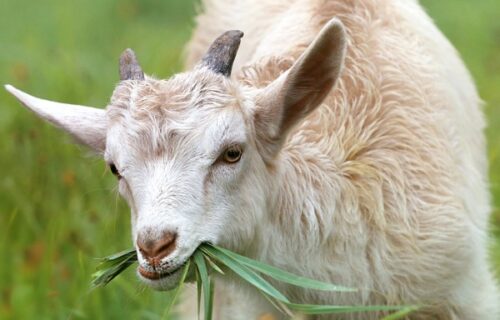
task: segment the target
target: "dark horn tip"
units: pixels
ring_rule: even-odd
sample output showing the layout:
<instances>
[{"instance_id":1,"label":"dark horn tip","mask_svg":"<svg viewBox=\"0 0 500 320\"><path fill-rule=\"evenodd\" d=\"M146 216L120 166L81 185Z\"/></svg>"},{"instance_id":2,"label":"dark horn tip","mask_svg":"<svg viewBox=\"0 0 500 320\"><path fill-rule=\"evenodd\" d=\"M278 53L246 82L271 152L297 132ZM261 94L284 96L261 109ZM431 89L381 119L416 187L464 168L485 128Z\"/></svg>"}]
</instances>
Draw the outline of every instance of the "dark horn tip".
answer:
<instances>
[{"instance_id":1,"label":"dark horn tip","mask_svg":"<svg viewBox=\"0 0 500 320\"><path fill-rule=\"evenodd\" d=\"M126 55L135 56L135 52L130 48L126 48L122 53L122 56Z\"/></svg>"},{"instance_id":2,"label":"dark horn tip","mask_svg":"<svg viewBox=\"0 0 500 320\"><path fill-rule=\"evenodd\" d=\"M138 62L135 52L132 49L128 48L123 51L120 57L119 61L120 71L120 80L144 80L144 74Z\"/></svg>"},{"instance_id":3,"label":"dark horn tip","mask_svg":"<svg viewBox=\"0 0 500 320\"><path fill-rule=\"evenodd\" d=\"M216 46L220 46L223 45L228 47L232 47L236 50L237 50L241 41L241 39L244 35L243 31L237 30L230 30L225 32L220 36L216 39L212 45L212 48Z\"/></svg>"},{"instance_id":4,"label":"dark horn tip","mask_svg":"<svg viewBox=\"0 0 500 320\"><path fill-rule=\"evenodd\" d=\"M208 51L202 59L202 64L211 70L227 77L231 76L232 66L242 38L244 34L241 30L229 30L220 35L211 45Z\"/></svg>"},{"instance_id":5,"label":"dark horn tip","mask_svg":"<svg viewBox=\"0 0 500 320\"><path fill-rule=\"evenodd\" d=\"M232 37L241 39L244 35L244 33L242 31L238 30L230 30L226 32L228 33L226 34L230 34L231 36Z\"/></svg>"},{"instance_id":6,"label":"dark horn tip","mask_svg":"<svg viewBox=\"0 0 500 320\"><path fill-rule=\"evenodd\" d=\"M120 66L129 64L135 62L137 62L137 59L135 53L132 49L128 48L124 50L120 56Z\"/></svg>"}]
</instances>

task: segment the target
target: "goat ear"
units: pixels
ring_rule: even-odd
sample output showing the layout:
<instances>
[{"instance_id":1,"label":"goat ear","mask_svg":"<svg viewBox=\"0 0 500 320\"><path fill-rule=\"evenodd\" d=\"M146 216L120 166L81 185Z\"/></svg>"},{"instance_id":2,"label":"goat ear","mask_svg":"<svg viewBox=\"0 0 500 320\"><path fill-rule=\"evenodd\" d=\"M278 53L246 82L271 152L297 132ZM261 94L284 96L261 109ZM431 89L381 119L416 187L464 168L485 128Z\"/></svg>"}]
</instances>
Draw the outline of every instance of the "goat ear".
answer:
<instances>
[{"instance_id":1,"label":"goat ear","mask_svg":"<svg viewBox=\"0 0 500 320\"><path fill-rule=\"evenodd\" d=\"M257 96L256 101L255 124L259 141L266 156L272 158L277 154L283 143L289 130L321 104L338 79L343 66L346 48L346 37L343 25L338 19L334 18L327 23L314 40L288 71L283 74L260 92Z\"/></svg>"},{"instance_id":2,"label":"goat ear","mask_svg":"<svg viewBox=\"0 0 500 320\"><path fill-rule=\"evenodd\" d=\"M98 152L102 153L105 149L106 133L107 128L105 110L90 107L60 103L34 97L17 89L10 85L6 85L5 88L20 101L23 105L43 119L51 123L69 133L81 143L88 146Z\"/></svg>"}]
</instances>

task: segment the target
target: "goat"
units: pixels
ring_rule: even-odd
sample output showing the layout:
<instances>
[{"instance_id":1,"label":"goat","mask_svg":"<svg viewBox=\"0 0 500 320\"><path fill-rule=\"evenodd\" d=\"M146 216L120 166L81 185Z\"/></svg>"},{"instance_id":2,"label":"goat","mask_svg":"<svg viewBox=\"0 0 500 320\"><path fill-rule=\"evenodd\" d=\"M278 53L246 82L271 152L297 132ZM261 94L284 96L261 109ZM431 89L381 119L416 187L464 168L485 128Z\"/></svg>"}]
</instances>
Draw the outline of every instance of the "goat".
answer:
<instances>
[{"instance_id":1,"label":"goat","mask_svg":"<svg viewBox=\"0 0 500 320\"><path fill-rule=\"evenodd\" d=\"M131 208L133 241L139 257L138 277L157 290L171 289L179 280L181 267L201 242L210 242L307 277L359 288L357 293L316 292L276 283L295 302L323 304L421 304L422 308L410 316L414 319L498 319L500 297L486 257L487 223L490 210L483 117L477 91L459 56L415 0L288 0L238 1L206 0L188 49L187 71L164 81L145 76L133 51L127 49L120 58L120 80L106 109L64 104L36 98L9 86L5 87L34 113L70 133L79 141L102 155L118 179L119 191ZM280 318L266 300L229 276L220 279L216 299L216 313L218 319L256 319L267 313ZM340 319L378 319L384 312L341 315ZM337 319L338 315L325 315L323 319ZM246 33L237 57L242 35Z\"/></svg>"}]
</instances>

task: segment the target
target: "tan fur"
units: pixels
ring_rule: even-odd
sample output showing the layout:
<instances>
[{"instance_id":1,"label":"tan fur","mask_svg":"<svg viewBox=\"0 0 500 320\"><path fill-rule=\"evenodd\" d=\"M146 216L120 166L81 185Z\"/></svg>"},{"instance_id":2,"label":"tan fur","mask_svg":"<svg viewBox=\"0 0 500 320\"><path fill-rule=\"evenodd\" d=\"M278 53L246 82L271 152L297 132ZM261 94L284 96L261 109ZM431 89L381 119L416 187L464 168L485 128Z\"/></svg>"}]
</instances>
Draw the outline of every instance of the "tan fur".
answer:
<instances>
[{"instance_id":1,"label":"tan fur","mask_svg":"<svg viewBox=\"0 0 500 320\"><path fill-rule=\"evenodd\" d=\"M246 33L234 70L242 83L256 87L267 85L290 66L326 21L335 16L343 22L349 34L349 46L346 64L340 83L319 109L309 116L293 131L280 155L278 171L274 177L280 187L275 203L272 220L283 233L271 238L257 257L295 272L364 289L360 295L341 294L331 295L286 288L300 302L384 304L420 303L432 305L413 318L468 319L495 319L498 315L498 292L486 261L486 227L489 210L486 157L480 101L468 74L453 49L414 1L378 0L350 1L205 1L205 11L197 18L198 26L189 47L187 67L197 61L215 35L227 29L241 29ZM295 252L308 258L282 260L282 252ZM339 318L377 318L373 315L347 315Z\"/></svg>"},{"instance_id":2,"label":"tan fur","mask_svg":"<svg viewBox=\"0 0 500 320\"><path fill-rule=\"evenodd\" d=\"M107 112L107 117L110 125L122 124L127 126L129 136L133 145L140 148L143 156L176 152L171 139L176 137L176 130L189 130L189 128L176 128L176 124L189 120L190 113L194 111L201 117L205 114L209 114L215 109L226 108L231 105L238 106L236 97L232 94L232 83L226 80L223 76L202 70L193 73L179 74L168 80L158 80L150 77L144 81L126 81L119 84L113 94ZM198 123L192 123L194 127ZM169 152L164 148L170 148Z\"/></svg>"}]
</instances>

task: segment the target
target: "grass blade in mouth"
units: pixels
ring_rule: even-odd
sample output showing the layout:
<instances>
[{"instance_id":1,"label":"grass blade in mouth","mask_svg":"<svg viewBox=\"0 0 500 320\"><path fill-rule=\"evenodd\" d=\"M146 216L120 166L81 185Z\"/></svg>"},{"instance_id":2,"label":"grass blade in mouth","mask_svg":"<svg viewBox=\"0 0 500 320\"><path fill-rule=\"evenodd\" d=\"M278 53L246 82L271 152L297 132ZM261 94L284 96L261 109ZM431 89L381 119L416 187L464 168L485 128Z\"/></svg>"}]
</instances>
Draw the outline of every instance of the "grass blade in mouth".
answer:
<instances>
[{"instance_id":1,"label":"grass blade in mouth","mask_svg":"<svg viewBox=\"0 0 500 320\"><path fill-rule=\"evenodd\" d=\"M268 276L278 281L286 283L305 288L327 291L333 291L354 292L358 291L357 289L340 286L299 276L266 264L260 262L235 253L224 248L212 246L213 248L208 247L207 250L214 251L219 251L236 261L252 269Z\"/></svg>"},{"instance_id":2,"label":"grass blade in mouth","mask_svg":"<svg viewBox=\"0 0 500 320\"><path fill-rule=\"evenodd\" d=\"M298 276L240 255L219 247L209 245L201 247L201 250L211 256L223 263L227 267L239 275L245 280L274 299L291 309L306 314L325 314L355 312L380 311L397 311L406 307L396 306L376 306L378 305L365 306L320 305L302 304L292 303L286 298L284 299L280 292L267 283L270 287L278 292L278 295L271 294L260 287L260 283L256 283L239 272L238 268L248 267L267 275L279 281L303 287L321 290L348 292L356 291L358 290L320 282L315 280ZM303 280L305 284L298 283Z\"/></svg>"},{"instance_id":3,"label":"grass blade in mouth","mask_svg":"<svg viewBox=\"0 0 500 320\"><path fill-rule=\"evenodd\" d=\"M355 306L333 305L319 305L299 304L291 303L287 305L293 310L301 312L303 314L308 314L313 315L322 314L345 313L358 312L381 311L399 311L402 309L408 308L410 307L376 305L362 306Z\"/></svg>"},{"instance_id":4,"label":"grass blade in mouth","mask_svg":"<svg viewBox=\"0 0 500 320\"><path fill-rule=\"evenodd\" d=\"M133 259L137 260L136 251L135 249L128 249L130 250L125 250L103 258L101 259L105 262L117 261L121 261L130 259L134 258Z\"/></svg>"},{"instance_id":5,"label":"grass blade in mouth","mask_svg":"<svg viewBox=\"0 0 500 320\"><path fill-rule=\"evenodd\" d=\"M199 318L200 310L200 304L202 291L201 282L201 277L197 267L196 269L195 267L196 282L197 290L197 314Z\"/></svg>"},{"instance_id":6,"label":"grass blade in mouth","mask_svg":"<svg viewBox=\"0 0 500 320\"><path fill-rule=\"evenodd\" d=\"M224 275L224 273L220 267L212 261L208 255L204 255L205 260L207 261L212 269L223 275Z\"/></svg>"},{"instance_id":7,"label":"grass blade in mouth","mask_svg":"<svg viewBox=\"0 0 500 320\"><path fill-rule=\"evenodd\" d=\"M198 272L201 279L201 283L203 291L204 309L204 320L212 320L212 301L213 291L212 280L209 278L208 271L202 251L196 250L193 256L194 264L195 262Z\"/></svg>"},{"instance_id":8,"label":"grass blade in mouth","mask_svg":"<svg viewBox=\"0 0 500 320\"><path fill-rule=\"evenodd\" d=\"M287 298L267 281L254 271L239 263L233 260L213 247L213 246L206 245L200 247L203 252L219 261L219 262L223 264L230 269L247 282L270 296L275 298L283 302L290 302Z\"/></svg>"},{"instance_id":9,"label":"grass blade in mouth","mask_svg":"<svg viewBox=\"0 0 500 320\"><path fill-rule=\"evenodd\" d=\"M414 311L415 311L419 308L415 306L412 306L404 308L403 309L387 316L380 320L396 320L405 318L408 315Z\"/></svg>"},{"instance_id":10,"label":"grass blade in mouth","mask_svg":"<svg viewBox=\"0 0 500 320\"><path fill-rule=\"evenodd\" d=\"M100 263L97 267L97 271L92 274L91 289L106 285L118 275L126 269L131 265L137 261L136 251L133 249L127 250L102 258Z\"/></svg>"},{"instance_id":11,"label":"grass blade in mouth","mask_svg":"<svg viewBox=\"0 0 500 320\"><path fill-rule=\"evenodd\" d=\"M305 314L322 314L379 311L398 311L384 318L384 320L391 320L400 319L419 308L415 306L354 306L298 304L292 302L265 279L260 274L281 282L309 289L337 292L350 292L357 291L357 289L330 284L295 275L286 271L243 256L222 248L209 244L201 244L195 251L191 258L186 262L181 279L172 299L164 313L164 317L169 313L188 274L190 266L192 266L198 289L198 312L200 304L200 297L203 293L204 301L204 320L211 320L213 308L214 282L209 275L209 270L214 270L224 276L223 270L219 266L231 271L256 288L278 309L282 312L289 313L288 309ZM136 250L128 250L103 258L92 276L93 280L91 284L92 289L100 286L104 286L131 265L137 261Z\"/></svg>"}]
</instances>

